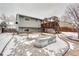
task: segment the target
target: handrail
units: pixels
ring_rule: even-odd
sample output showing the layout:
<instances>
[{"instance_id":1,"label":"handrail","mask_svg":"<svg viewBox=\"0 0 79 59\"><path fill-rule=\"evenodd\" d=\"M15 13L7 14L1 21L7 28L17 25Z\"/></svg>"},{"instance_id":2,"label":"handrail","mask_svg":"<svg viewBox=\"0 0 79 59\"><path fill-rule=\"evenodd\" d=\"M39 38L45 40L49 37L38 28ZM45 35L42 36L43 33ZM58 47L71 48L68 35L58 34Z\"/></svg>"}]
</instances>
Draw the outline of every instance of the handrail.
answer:
<instances>
[{"instance_id":1,"label":"handrail","mask_svg":"<svg viewBox=\"0 0 79 59\"><path fill-rule=\"evenodd\" d=\"M0 54L0 56L3 56L3 53L8 44L10 43L14 36L14 32L12 35L13 35L7 43L3 49Z\"/></svg>"}]
</instances>

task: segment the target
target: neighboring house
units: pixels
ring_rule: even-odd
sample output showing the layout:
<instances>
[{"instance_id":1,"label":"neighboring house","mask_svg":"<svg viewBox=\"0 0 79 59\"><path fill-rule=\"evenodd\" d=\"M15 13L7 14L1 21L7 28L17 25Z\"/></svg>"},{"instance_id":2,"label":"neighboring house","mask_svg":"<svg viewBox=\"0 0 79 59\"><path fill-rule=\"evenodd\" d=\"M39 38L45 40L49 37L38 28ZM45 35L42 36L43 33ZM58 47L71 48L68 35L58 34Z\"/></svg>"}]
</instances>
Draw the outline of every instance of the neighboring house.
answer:
<instances>
[{"instance_id":1,"label":"neighboring house","mask_svg":"<svg viewBox=\"0 0 79 59\"><path fill-rule=\"evenodd\" d=\"M55 33L59 33L59 27L60 27L58 23L59 21L58 22L58 17L54 16L50 18L45 18L42 22L41 27L43 31L44 32Z\"/></svg>"},{"instance_id":2,"label":"neighboring house","mask_svg":"<svg viewBox=\"0 0 79 59\"><path fill-rule=\"evenodd\" d=\"M16 19L17 31L20 32L27 32L25 31L33 32L37 32L41 31L41 25L42 19L40 19L28 16L18 14L16 15Z\"/></svg>"},{"instance_id":3,"label":"neighboring house","mask_svg":"<svg viewBox=\"0 0 79 59\"><path fill-rule=\"evenodd\" d=\"M59 23L60 27L60 31L67 32L73 32L77 31L75 27L76 26L71 23L63 21L60 21Z\"/></svg>"},{"instance_id":4,"label":"neighboring house","mask_svg":"<svg viewBox=\"0 0 79 59\"><path fill-rule=\"evenodd\" d=\"M0 26L2 22L4 21L2 20L0 16L0 24ZM0 32L1 34L2 30L1 26L0 27Z\"/></svg>"}]
</instances>

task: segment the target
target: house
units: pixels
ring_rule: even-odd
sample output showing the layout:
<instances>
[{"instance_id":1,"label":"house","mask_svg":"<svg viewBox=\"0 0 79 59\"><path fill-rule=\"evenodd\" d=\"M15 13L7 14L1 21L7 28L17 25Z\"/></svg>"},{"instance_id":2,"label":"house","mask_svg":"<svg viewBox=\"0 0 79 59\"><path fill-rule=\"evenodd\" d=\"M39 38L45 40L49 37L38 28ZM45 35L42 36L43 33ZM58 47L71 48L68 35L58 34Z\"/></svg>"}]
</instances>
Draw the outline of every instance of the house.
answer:
<instances>
[{"instance_id":1,"label":"house","mask_svg":"<svg viewBox=\"0 0 79 59\"><path fill-rule=\"evenodd\" d=\"M0 24L4 21L2 20L0 16ZM0 32L1 34L2 29L0 25Z\"/></svg>"},{"instance_id":2,"label":"house","mask_svg":"<svg viewBox=\"0 0 79 59\"><path fill-rule=\"evenodd\" d=\"M20 32L28 32L26 31L33 32L40 32L41 30L41 25L42 19L40 19L33 17L23 15L19 14L16 14L16 19L17 31Z\"/></svg>"},{"instance_id":3,"label":"house","mask_svg":"<svg viewBox=\"0 0 79 59\"><path fill-rule=\"evenodd\" d=\"M58 31L58 32L76 32L77 31L75 27L75 25L73 25L73 23L70 23L65 21L57 21L57 17L54 16L50 18L46 18L42 22L41 26L43 30L43 32L50 32L50 33L55 33L55 31ZM55 22L56 20L57 22ZM55 19L56 18L56 19ZM58 22L58 23L57 23Z\"/></svg>"},{"instance_id":4,"label":"house","mask_svg":"<svg viewBox=\"0 0 79 59\"><path fill-rule=\"evenodd\" d=\"M44 20L42 22L41 27L43 30L43 32L47 32L54 33L59 33L59 26L58 21L59 23L58 18L59 17L54 16L49 18L44 18Z\"/></svg>"},{"instance_id":5,"label":"house","mask_svg":"<svg viewBox=\"0 0 79 59\"><path fill-rule=\"evenodd\" d=\"M42 20L43 19L40 19L33 17L23 15L19 14L16 14L16 24L17 28L16 26L18 32L40 32L43 31L44 32L57 33L55 32L59 33L59 31L63 31L70 32L71 31L72 32L77 30L73 28L73 24L72 26L71 24L66 22L62 22L57 19L59 18L55 16L48 18L46 18Z\"/></svg>"},{"instance_id":6,"label":"house","mask_svg":"<svg viewBox=\"0 0 79 59\"><path fill-rule=\"evenodd\" d=\"M77 31L74 24L72 23L67 22L63 21L60 21L59 23L60 27L60 31L65 32L76 32Z\"/></svg>"}]
</instances>

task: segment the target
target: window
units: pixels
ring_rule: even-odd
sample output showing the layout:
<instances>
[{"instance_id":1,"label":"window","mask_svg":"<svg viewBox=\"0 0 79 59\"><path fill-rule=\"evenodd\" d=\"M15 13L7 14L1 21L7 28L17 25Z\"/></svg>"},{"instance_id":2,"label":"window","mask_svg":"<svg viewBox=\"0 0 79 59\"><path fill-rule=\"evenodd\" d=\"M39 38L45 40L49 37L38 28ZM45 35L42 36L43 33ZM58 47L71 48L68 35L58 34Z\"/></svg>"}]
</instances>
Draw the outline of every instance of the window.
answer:
<instances>
[{"instance_id":1,"label":"window","mask_svg":"<svg viewBox=\"0 0 79 59\"><path fill-rule=\"evenodd\" d=\"M29 18L25 18L26 21L29 21Z\"/></svg>"},{"instance_id":2,"label":"window","mask_svg":"<svg viewBox=\"0 0 79 59\"><path fill-rule=\"evenodd\" d=\"M29 29L28 29L23 30L29 32Z\"/></svg>"},{"instance_id":3,"label":"window","mask_svg":"<svg viewBox=\"0 0 79 59\"><path fill-rule=\"evenodd\" d=\"M28 21L30 20L26 18L25 20Z\"/></svg>"}]
</instances>

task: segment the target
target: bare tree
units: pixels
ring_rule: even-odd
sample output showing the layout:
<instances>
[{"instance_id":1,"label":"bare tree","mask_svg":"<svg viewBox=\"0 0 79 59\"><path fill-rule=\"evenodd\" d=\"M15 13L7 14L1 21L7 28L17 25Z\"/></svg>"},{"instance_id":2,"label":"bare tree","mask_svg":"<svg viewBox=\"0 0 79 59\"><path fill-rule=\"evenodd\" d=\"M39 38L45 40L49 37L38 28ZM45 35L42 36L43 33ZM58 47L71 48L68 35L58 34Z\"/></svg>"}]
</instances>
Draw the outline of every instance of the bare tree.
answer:
<instances>
[{"instance_id":1,"label":"bare tree","mask_svg":"<svg viewBox=\"0 0 79 59\"><path fill-rule=\"evenodd\" d=\"M6 21L6 15L5 14L1 14L1 19Z\"/></svg>"},{"instance_id":2,"label":"bare tree","mask_svg":"<svg viewBox=\"0 0 79 59\"><path fill-rule=\"evenodd\" d=\"M73 4L69 5L66 9L66 17L67 15L69 19L70 17L70 21L71 19L72 21L76 27L78 34L78 40L79 38L79 4Z\"/></svg>"},{"instance_id":3,"label":"bare tree","mask_svg":"<svg viewBox=\"0 0 79 59\"><path fill-rule=\"evenodd\" d=\"M2 31L1 31L3 34L5 27L6 29L7 25L5 21L4 21L0 24L1 28Z\"/></svg>"}]
</instances>

